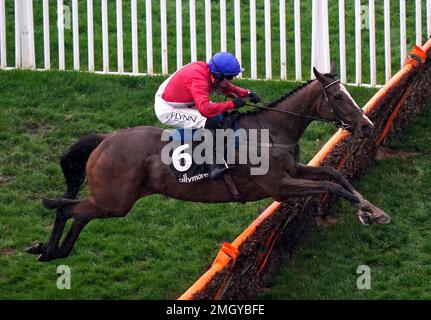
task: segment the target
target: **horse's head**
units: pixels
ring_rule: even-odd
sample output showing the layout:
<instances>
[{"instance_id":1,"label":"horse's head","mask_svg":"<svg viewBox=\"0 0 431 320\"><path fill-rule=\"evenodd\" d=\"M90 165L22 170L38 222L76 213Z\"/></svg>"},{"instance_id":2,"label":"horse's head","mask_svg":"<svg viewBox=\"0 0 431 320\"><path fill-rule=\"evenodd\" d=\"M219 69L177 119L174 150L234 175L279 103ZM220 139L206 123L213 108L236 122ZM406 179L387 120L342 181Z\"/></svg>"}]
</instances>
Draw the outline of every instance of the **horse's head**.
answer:
<instances>
[{"instance_id":1,"label":"horse's head","mask_svg":"<svg viewBox=\"0 0 431 320\"><path fill-rule=\"evenodd\" d=\"M367 116L362 111L346 89L335 77L335 66L334 63L331 67L331 74L322 74L314 68L313 70L317 80L321 83L322 89L322 97L316 101L316 107L315 109L319 117L326 120L331 121L339 128L343 128L353 134L357 137L361 138L370 134L374 126Z\"/></svg>"}]
</instances>

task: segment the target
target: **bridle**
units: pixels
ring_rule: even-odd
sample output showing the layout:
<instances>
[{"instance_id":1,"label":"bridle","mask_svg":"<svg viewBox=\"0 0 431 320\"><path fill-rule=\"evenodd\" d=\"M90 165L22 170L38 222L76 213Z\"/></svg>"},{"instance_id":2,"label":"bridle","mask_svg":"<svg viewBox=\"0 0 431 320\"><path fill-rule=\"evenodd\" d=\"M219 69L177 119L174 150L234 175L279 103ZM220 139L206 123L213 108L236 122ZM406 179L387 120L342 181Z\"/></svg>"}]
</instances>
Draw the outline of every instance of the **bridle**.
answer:
<instances>
[{"instance_id":1,"label":"bridle","mask_svg":"<svg viewBox=\"0 0 431 320\"><path fill-rule=\"evenodd\" d=\"M316 117L307 115L300 113L289 111L276 109L272 107L270 107L270 103L262 101L260 105L250 103L246 103L246 105L261 109L269 110L291 115L294 115L301 118L306 118L314 120L323 122L332 123L338 128L342 129L347 130L351 129L351 125L345 123L342 119L343 117L340 111L333 103L329 97L327 91L327 89L336 84L340 83L340 80L335 80L330 83L326 85L322 85L322 92L321 96L322 98L319 105L319 111L324 98L329 104L331 108L331 113L333 113L335 117L335 120L328 120L320 117ZM343 115L347 116L353 113L358 112L363 114L363 109L356 109L351 112Z\"/></svg>"},{"instance_id":2,"label":"bridle","mask_svg":"<svg viewBox=\"0 0 431 320\"><path fill-rule=\"evenodd\" d=\"M363 114L363 110L358 108L350 112L345 114L341 114L340 110L335 106L329 98L326 90L333 85L336 84L340 83L340 80L334 80L334 81L325 86L322 86L322 93L325 99L329 104L331 108L331 113L333 113L335 117L335 121L330 121L337 127L342 129L347 130L351 129L351 125L347 124L342 120L344 116L348 116L352 114L357 112L361 113L361 116ZM320 104L321 105L323 100L322 98ZM320 106L319 107L320 110Z\"/></svg>"}]
</instances>

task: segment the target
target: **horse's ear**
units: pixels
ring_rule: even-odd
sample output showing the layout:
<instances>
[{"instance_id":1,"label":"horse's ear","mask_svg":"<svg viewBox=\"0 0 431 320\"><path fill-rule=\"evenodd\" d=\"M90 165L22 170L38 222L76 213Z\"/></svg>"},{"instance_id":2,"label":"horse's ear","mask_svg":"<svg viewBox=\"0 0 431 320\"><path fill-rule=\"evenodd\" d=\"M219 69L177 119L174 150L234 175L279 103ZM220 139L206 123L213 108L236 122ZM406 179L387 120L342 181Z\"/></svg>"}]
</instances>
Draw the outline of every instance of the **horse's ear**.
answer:
<instances>
[{"instance_id":1,"label":"horse's ear","mask_svg":"<svg viewBox=\"0 0 431 320\"><path fill-rule=\"evenodd\" d=\"M337 73L337 64L335 60L332 60L330 67L330 74L335 76Z\"/></svg>"},{"instance_id":2,"label":"horse's ear","mask_svg":"<svg viewBox=\"0 0 431 320\"><path fill-rule=\"evenodd\" d=\"M325 83L325 78L323 74L322 74L318 71L317 70L314 66L313 68L313 72L315 76L320 82Z\"/></svg>"}]
</instances>

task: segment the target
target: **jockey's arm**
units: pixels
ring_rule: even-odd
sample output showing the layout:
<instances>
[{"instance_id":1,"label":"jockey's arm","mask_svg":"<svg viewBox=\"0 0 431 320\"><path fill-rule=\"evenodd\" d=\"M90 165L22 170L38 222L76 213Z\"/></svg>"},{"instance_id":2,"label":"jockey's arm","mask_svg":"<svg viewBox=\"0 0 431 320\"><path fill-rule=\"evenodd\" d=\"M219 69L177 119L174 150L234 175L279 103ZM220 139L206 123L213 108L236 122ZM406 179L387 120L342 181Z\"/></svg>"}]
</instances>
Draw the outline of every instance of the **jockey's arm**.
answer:
<instances>
[{"instance_id":1,"label":"jockey's arm","mask_svg":"<svg viewBox=\"0 0 431 320\"><path fill-rule=\"evenodd\" d=\"M247 97L250 90L247 90L238 86L236 86L229 82L226 82L222 87L222 93L226 95L233 94L241 98L245 98Z\"/></svg>"},{"instance_id":2,"label":"jockey's arm","mask_svg":"<svg viewBox=\"0 0 431 320\"><path fill-rule=\"evenodd\" d=\"M191 87L190 91L195 101L196 107L201 114L205 117L209 118L215 116L228 110L234 110L234 104L232 100L216 103L210 102L210 90L205 84L198 81L194 81Z\"/></svg>"}]
</instances>

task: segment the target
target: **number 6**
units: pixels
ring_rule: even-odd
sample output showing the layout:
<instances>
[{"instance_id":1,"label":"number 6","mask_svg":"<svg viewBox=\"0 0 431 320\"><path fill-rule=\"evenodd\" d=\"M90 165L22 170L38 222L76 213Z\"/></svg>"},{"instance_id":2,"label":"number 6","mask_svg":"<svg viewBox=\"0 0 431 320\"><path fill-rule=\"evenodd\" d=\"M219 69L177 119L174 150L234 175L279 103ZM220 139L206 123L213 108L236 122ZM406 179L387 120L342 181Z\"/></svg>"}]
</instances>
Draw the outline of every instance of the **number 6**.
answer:
<instances>
[{"instance_id":1,"label":"number 6","mask_svg":"<svg viewBox=\"0 0 431 320\"><path fill-rule=\"evenodd\" d=\"M172 157L172 161L175 168L177 170L180 172L184 172L188 170L191 167L192 163L192 158L190 154L185 152L181 153L188 148L189 148L189 144L185 144L176 148L173 152ZM181 162L181 159L184 159L184 166Z\"/></svg>"}]
</instances>

